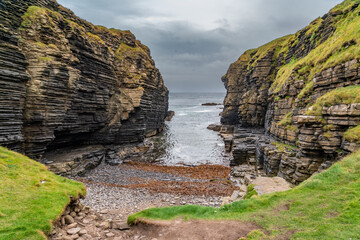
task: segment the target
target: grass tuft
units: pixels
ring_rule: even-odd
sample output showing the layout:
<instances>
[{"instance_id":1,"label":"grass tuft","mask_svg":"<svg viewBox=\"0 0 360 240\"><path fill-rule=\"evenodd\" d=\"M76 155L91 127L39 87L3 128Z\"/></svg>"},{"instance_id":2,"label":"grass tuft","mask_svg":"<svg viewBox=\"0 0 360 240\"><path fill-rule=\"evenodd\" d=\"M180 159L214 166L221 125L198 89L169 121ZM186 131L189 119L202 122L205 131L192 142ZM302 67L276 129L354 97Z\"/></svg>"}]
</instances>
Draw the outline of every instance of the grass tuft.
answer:
<instances>
[{"instance_id":1,"label":"grass tuft","mask_svg":"<svg viewBox=\"0 0 360 240\"><path fill-rule=\"evenodd\" d=\"M258 194L254 187L256 187L252 184L251 184L247 186L247 192L244 197L244 199L249 199L254 196L257 196Z\"/></svg>"},{"instance_id":2,"label":"grass tuft","mask_svg":"<svg viewBox=\"0 0 360 240\"><path fill-rule=\"evenodd\" d=\"M278 126L286 126L291 125L292 121L293 113L292 111L288 113L279 121Z\"/></svg>"},{"instance_id":3,"label":"grass tuft","mask_svg":"<svg viewBox=\"0 0 360 240\"><path fill-rule=\"evenodd\" d=\"M360 143L360 125L357 126L353 128L348 129L344 134L344 139L350 142Z\"/></svg>"},{"instance_id":4,"label":"grass tuft","mask_svg":"<svg viewBox=\"0 0 360 240\"><path fill-rule=\"evenodd\" d=\"M246 238L241 238L238 240L257 240L264 239L266 236L262 231L257 229L258 230L254 230L249 233Z\"/></svg>"}]
</instances>

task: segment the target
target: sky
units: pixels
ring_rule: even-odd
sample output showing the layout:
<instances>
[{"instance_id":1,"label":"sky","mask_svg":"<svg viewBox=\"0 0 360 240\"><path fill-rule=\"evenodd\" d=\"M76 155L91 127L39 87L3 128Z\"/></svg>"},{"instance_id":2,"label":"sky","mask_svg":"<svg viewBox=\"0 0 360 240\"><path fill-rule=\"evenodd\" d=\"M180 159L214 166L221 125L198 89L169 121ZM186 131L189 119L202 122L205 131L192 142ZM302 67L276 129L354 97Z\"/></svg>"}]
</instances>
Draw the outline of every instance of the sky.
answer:
<instances>
[{"instance_id":1,"label":"sky","mask_svg":"<svg viewBox=\"0 0 360 240\"><path fill-rule=\"evenodd\" d=\"M69 0L56 0L62 5L72 10L78 16L98 25L125 30L129 30L134 33L137 39L150 48L152 56L164 79L166 85L171 92L226 92L220 77L225 74L230 64L238 59L241 54L248 49L255 48L276 38L296 32L307 25L316 18L325 14L342 0L204 0Z\"/></svg>"}]
</instances>

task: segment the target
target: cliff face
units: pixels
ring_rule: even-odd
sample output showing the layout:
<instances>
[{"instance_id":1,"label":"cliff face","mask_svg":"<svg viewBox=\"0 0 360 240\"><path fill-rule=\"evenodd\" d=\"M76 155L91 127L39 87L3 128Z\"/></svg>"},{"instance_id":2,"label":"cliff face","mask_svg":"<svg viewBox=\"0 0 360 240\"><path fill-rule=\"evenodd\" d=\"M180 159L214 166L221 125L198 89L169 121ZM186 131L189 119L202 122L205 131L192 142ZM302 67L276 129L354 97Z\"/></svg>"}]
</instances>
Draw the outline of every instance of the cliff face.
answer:
<instances>
[{"instance_id":1,"label":"cliff face","mask_svg":"<svg viewBox=\"0 0 360 240\"><path fill-rule=\"evenodd\" d=\"M52 0L5 0L0 2L0 104L0 144L21 152L34 158L39 158L49 150L72 146L119 144L142 141L145 137L153 135L162 129L168 106L168 91L147 47L140 43L131 32L95 26L77 17L69 10L64 8Z\"/></svg>"},{"instance_id":2,"label":"cliff face","mask_svg":"<svg viewBox=\"0 0 360 240\"><path fill-rule=\"evenodd\" d=\"M322 17L315 20L307 27L294 34L277 39L259 48L246 51L236 62L232 64L226 74L222 79L227 90L227 95L224 101L225 106L221 120L223 124L238 125L245 129L238 130L238 140L234 141L234 164L250 163L256 164L262 168L270 175L279 175L295 183L303 181L320 168L329 165L339 157L358 148L360 141L360 98L360 65L359 61L360 55L360 9L358 0L346 0ZM246 130L246 128L264 128L264 132L269 136L265 139L256 132ZM249 157L241 158L238 153L245 153L249 153ZM249 140L245 137L255 137Z\"/></svg>"}]
</instances>

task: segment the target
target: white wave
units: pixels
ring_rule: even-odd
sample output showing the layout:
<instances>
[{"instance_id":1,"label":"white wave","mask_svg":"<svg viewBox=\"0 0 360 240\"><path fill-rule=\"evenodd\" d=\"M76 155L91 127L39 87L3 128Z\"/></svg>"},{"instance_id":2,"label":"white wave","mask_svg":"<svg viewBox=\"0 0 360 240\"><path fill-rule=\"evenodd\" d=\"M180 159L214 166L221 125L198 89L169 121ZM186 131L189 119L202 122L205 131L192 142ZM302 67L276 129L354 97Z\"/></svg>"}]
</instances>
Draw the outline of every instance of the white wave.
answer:
<instances>
[{"instance_id":1,"label":"white wave","mask_svg":"<svg viewBox=\"0 0 360 240\"><path fill-rule=\"evenodd\" d=\"M214 110L200 110L198 111L193 111L196 113L203 113L210 112L214 112Z\"/></svg>"}]
</instances>

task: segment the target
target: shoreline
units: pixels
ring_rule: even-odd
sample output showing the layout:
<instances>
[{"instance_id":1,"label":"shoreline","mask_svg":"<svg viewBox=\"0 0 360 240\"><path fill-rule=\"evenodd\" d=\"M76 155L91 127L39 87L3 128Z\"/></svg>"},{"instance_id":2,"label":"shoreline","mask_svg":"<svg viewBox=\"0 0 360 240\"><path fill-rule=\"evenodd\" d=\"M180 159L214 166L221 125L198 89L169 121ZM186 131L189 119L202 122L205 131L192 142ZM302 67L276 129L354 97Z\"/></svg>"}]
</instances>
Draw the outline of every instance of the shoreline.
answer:
<instances>
[{"instance_id":1,"label":"shoreline","mask_svg":"<svg viewBox=\"0 0 360 240\"><path fill-rule=\"evenodd\" d=\"M127 217L132 214L153 207L165 207L187 205L197 205L213 207L220 207L226 197L229 197L234 191L238 189L230 180L230 167L226 167L218 165L202 165L193 167L179 166L169 166L141 163L129 162L131 163L113 166L103 163L96 168L88 172L85 177L74 179L84 183L87 189L87 194L86 198L81 200L81 204L85 206L89 211L85 213L73 213L74 221L70 224L64 224L58 223L49 237L51 240L70 239L136 239L136 231L128 228L126 224ZM77 228L82 230L83 235L76 234L72 235L68 233ZM123 225L122 229L118 228Z\"/></svg>"},{"instance_id":2,"label":"shoreline","mask_svg":"<svg viewBox=\"0 0 360 240\"><path fill-rule=\"evenodd\" d=\"M219 207L223 197L230 196L237 188L230 179L230 167L226 167L217 165L202 165L194 167L176 166L167 166L143 163L132 163L113 166L103 164L89 172L84 178L74 178L84 183L88 189L88 195L83 202L85 205L98 210L102 210L102 205L106 208L114 210L119 209L121 205L130 206L130 210L133 209L137 211L145 208L139 205L149 206L166 206L192 204ZM107 202L112 204L103 204ZM118 207L111 207L114 205Z\"/></svg>"}]
</instances>

